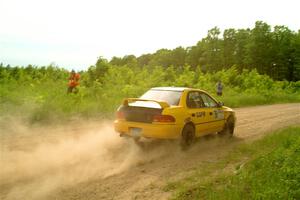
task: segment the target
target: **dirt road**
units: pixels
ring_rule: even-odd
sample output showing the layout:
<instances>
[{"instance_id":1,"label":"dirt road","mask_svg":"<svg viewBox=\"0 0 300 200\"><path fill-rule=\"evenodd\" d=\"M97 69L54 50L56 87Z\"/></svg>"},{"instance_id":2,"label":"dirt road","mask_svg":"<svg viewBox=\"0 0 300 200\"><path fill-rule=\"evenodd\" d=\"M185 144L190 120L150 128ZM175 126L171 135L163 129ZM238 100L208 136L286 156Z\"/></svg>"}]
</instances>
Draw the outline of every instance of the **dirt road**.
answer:
<instances>
[{"instance_id":1,"label":"dirt road","mask_svg":"<svg viewBox=\"0 0 300 200\"><path fill-rule=\"evenodd\" d=\"M189 151L181 151L177 141L145 141L143 148L136 145L130 140L118 137L113 131L111 122L94 122L88 121L73 123L64 126L52 127L47 126L39 127L29 126L13 118L0 118L0 125L1 146L0 157L0 199L95 199L167 199L170 194L161 190L167 181L187 176L196 166L205 167L206 163L216 162L237 144L259 138L269 131L292 125L300 125L300 103L295 104L284 104L244 108L236 109L238 121L234 139L226 139L215 136L200 139Z\"/></svg>"}]
</instances>

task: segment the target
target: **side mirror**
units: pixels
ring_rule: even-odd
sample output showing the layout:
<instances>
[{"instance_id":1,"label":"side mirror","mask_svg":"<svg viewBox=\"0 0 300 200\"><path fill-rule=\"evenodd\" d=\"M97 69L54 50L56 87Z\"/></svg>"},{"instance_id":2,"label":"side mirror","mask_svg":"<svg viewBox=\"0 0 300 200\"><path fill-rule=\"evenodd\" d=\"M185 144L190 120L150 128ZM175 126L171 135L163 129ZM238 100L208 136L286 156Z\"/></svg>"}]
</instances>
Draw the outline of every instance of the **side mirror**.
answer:
<instances>
[{"instance_id":1,"label":"side mirror","mask_svg":"<svg viewBox=\"0 0 300 200\"><path fill-rule=\"evenodd\" d=\"M222 102L218 102L218 107L220 107L224 106L224 103Z\"/></svg>"}]
</instances>

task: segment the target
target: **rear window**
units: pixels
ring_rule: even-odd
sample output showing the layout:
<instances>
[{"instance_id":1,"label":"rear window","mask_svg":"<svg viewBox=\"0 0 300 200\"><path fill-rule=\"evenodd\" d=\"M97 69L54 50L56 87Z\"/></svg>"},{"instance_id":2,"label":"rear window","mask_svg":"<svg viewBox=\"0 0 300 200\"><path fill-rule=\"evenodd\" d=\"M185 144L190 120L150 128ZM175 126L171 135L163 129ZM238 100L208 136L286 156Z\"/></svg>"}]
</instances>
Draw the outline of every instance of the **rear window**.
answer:
<instances>
[{"instance_id":1,"label":"rear window","mask_svg":"<svg viewBox=\"0 0 300 200\"><path fill-rule=\"evenodd\" d=\"M153 89L148 91L139 98L143 99L147 99L151 100L162 101L166 102L170 105L178 105L179 103L180 98L182 94L182 92L180 91L176 91L158 90L153 90Z\"/></svg>"}]
</instances>

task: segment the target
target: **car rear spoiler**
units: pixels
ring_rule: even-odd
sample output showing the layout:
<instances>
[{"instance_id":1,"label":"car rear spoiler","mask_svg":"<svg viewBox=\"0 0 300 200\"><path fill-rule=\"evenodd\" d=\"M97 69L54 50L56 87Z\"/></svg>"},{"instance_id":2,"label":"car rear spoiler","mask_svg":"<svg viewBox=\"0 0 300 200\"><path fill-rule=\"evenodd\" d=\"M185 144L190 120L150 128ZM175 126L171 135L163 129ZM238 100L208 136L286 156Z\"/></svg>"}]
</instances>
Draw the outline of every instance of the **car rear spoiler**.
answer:
<instances>
[{"instance_id":1,"label":"car rear spoiler","mask_svg":"<svg viewBox=\"0 0 300 200\"><path fill-rule=\"evenodd\" d=\"M171 106L166 102L153 100L144 99L134 98L128 98L123 100L123 105L125 106L129 106L127 105L131 102L140 101L150 102L154 102L160 105L162 109L169 107Z\"/></svg>"}]
</instances>

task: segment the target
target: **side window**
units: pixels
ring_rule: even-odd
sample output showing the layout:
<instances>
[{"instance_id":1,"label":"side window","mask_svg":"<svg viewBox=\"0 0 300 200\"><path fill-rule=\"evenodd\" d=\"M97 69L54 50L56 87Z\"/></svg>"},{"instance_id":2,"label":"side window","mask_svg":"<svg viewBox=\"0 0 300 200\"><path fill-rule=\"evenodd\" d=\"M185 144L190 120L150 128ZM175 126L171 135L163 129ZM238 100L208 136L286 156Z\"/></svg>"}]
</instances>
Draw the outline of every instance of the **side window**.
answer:
<instances>
[{"instance_id":1,"label":"side window","mask_svg":"<svg viewBox=\"0 0 300 200\"><path fill-rule=\"evenodd\" d=\"M217 102L216 102L210 97L206 94L202 93L200 94L203 100L205 107L217 107Z\"/></svg>"},{"instance_id":2,"label":"side window","mask_svg":"<svg viewBox=\"0 0 300 200\"><path fill-rule=\"evenodd\" d=\"M190 108L199 108L204 107L204 105L201 97L199 92L197 91L193 91L188 93L187 102L187 106Z\"/></svg>"}]
</instances>

